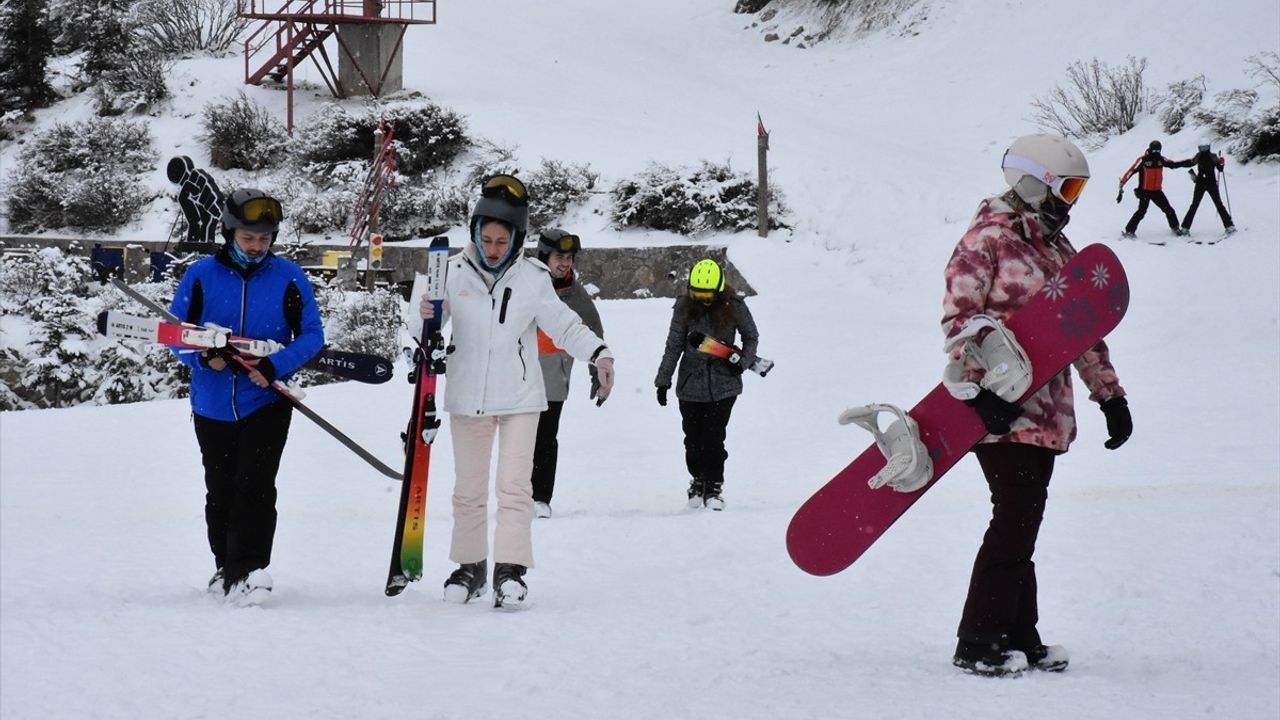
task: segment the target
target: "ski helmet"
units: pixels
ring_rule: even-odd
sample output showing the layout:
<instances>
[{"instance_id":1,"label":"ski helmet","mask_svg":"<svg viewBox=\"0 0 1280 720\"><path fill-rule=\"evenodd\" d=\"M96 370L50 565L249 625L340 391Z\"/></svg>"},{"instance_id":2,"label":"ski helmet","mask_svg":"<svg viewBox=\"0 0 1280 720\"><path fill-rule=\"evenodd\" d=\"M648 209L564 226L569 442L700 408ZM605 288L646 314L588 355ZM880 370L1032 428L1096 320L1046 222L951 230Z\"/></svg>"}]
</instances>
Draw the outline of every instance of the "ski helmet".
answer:
<instances>
[{"instance_id":1,"label":"ski helmet","mask_svg":"<svg viewBox=\"0 0 1280 720\"><path fill-rule=\"evenodd\" d=\"M1149 153L1159 154L1162 150L1162 143L1158 140L1154 140L1149 143L1148 150Z\"/></svg>"},{"instance_id":2,"label":"ski helmet","mask_svg":"<svg viewBox=\"0 0 1280 720\"><path fill-rule=\"evenodd\" d=\"M1070 206L1078 199L1090 174L1087 161L1081 151L1064 137L1046 134L1031 134L1016 139L1007 150L1002 160L1002 167L1007 182L1019 197L1037 210L1041 209L1043 202L1052 195Z\"/></svg>"},{"instance_id":3,"label":"ski helmet","mask_svg":"<svg viewBox=\"0 0 1280 720\"><path fill-rule=\"evenodd\" d=\"M279 226L284 217L281 203L257 188L241 188L231 193L226 200L221 217L224 238L229 242L233 240L235 229L243 229L258 233L271 233L273 243L279 233Z\"/></svg>"},{"instance_id":4,"label":"ski helmet","mask_svg":"<svg viewBox=\"0 0 1280 720\"><path fill-rule=\"evenodd\" d=\"M699 261L692 267L688 280L688 293L692 299L705 302L709 302L715 299L725 288L725 277L720 267L713 259L707 258Z\"/></svg>"},{"instance_id":5,"label":"ski helmet","mask_svg":"<svg viewBox=\"0 0 1280 720\"><path fill-rule=\"evenodd\" d=\"M559 228L549 228L540 232L537 247L537 258L544 263L549 259L552 252L556 252L568 255L574 255L581 250L580 238L576 235Z\"/></svg>"},{"instance_id":6,"label":"ski helmet","mask_svg":"<svg viewBox=\"0 0 1280 720\"><path fill-rule=\"evenodd\" d=\"M528 221L528 195L524 183L512 175L500 174L489 177L482 185L481 195L472 212L470 220L470 229L473 240L478 246L480 242L481 225L487 220L496 220L507 226L511 233L511 246L507 253L494 270L510 263L512 259L519 256L519 250L525 239Z\"/></svg>"},{"instance_id":7,"label":"ski helmet","mask_svg":"<svg viewBox=\"0 0 1280 720\"><path fill-rule=\"evenodd\" d=\"M1201 152L1209 152L1211 148L1209 143L1203 143L1198 146L1198 150Z\"/></svg>"}]
</instances>

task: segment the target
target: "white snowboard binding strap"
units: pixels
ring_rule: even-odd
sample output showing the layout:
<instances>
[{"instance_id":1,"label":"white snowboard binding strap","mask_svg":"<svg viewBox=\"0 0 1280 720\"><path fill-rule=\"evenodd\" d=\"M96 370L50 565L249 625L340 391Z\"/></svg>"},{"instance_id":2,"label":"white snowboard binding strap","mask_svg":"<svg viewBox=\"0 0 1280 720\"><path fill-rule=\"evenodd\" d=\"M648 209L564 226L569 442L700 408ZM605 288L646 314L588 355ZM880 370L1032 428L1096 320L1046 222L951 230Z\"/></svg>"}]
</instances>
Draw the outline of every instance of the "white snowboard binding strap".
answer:
<instances>
[{"instance_id":1,"label":"white snowboard binding strap","mask_svg":"<svg viewBox=\"0 0 1280 720\"><path fill-rule=\"evenodd\" d=\"M1028 356L1011 332L998 320L982 313L972 317L960 333L946 342L944 352L951 353L957 346L964 345L960 358L950 361L943 374L943 383L952 396L961 400L972 400L983 387L1010 402L1017 402L1031 385L1032 369ZM979 384L964 380L964 358L967 354L972 357L986 371ZM980 343L975 339L981 330L992 329Z\"/></svg>"},{"instance_id":2,"label":"white snowboard binding strap","mask_svg":"<svg viewBox=\"0 0 1280 720\"><path fill-rule=\"evenodd\" d=\"M838 418L841 425L856 424L871 432L879 449L886 458L886 466L867 481L870 488L877 489L887 485L897 492L907 493L914 492L928 484L933 474L932 460L919 436L919 430L916 421L896 406L885 404L872 404L845 410ZM878 427L878 416L883 412L888 412L898 417L883 431Z\"/></svg>"}]
</instances>

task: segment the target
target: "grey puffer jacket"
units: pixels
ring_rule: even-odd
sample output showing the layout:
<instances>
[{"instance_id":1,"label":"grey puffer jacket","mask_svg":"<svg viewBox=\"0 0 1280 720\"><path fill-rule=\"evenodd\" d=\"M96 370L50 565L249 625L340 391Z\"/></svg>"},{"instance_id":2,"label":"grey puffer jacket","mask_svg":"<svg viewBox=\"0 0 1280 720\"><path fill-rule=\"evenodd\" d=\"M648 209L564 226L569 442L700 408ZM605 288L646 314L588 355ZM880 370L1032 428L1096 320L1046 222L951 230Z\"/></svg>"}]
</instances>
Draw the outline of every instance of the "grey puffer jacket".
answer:
<instances>
[{"instance_id":1,"label":"grey puffer jacket","mask_svg":"<svg viewBox=\"0 0 1280 720\"><path fill-rule=\"evenodd\" d=\"M656 387L670 387L673 373L678 369L675 387L677 400L692 402L714 402L741 394L743 387L741 373L726 361L697 351L691 347L687 337L690 330L697 330L726 344L736 344L735 333L741 337L741 367L747 367L755 360L758 343L758 332L752 316L744 301L727 288L710 307L691 300L686 296L678 297L673 307L673 315L663 357L655 381Z\"/></svg>"},{"instance_id":2,"label":"grey puffer jacket","mask_svg":"<svg viewBox=\"0 0 1280 720\"><path fill-rule=\"evenodd\" d=\"M574 363L574 358L563 350L555 345L545 333L539 330L538 335L539 359L548 401L562 402L567 399L569 390L571 373ZM601 320L592 298L583 286L574 278L566 287L556 288L556 293L565 304L569 306L596 335L603 339L604 333ZM588 365L590 374L594 379L595 371L594 366Z\"/></svg>"}]
</instances>

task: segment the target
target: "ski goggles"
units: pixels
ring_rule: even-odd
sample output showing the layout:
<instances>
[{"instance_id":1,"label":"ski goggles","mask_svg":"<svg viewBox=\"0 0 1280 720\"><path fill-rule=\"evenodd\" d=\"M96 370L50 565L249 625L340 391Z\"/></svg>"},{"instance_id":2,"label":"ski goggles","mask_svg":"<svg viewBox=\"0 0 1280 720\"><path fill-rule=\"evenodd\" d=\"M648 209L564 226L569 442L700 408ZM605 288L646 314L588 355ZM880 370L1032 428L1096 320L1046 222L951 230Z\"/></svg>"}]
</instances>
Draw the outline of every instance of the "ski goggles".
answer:
<instances>
[{"instance_id":1,"label":"ski goggles","mask_svg":"<svg viewBox=\"0 0 1280 720\"><path fill-rule=\"evenodd\" d=\"M714 301L718 293L716 290L706 289L688 288L688 296L693 300L701 302L709 302Z\"/></svg>"},{"instance_id":2,"label":"ski goggles","mask_svg":"<svg viewBox=\"0 0 1280 720\"><path fill-rule=\"evenodd\" d=\"M1023 171L1040 180L1046 184L1058 198L1070 204L1074 204L1082 192L1087 182L1088 177L1065 177L1056 175L1033 160L1006 152L1002 161L1002 169L1014 169Z\"/></svg>"},{"instance_id":3,"label":"ski goggles","mask_svg":"<svg viewBox=\"0 0 1280 720\"><path fill-rule=\"evenodd\" d=\"M238 206L238 212L236 212L236 206L232 205L233 213L238 214L240 219L246 223L252 225L263 223L279 224L283 219L283 213L281 203L276 199L269 197L256 197L244 202Z\"/></svg>"},{"instance_id":4,"label":"ski goggles","mask_svg":"<svg viewBox=\"0 0 1280 720\"><path fill-rule=\"evenodd\" d=\"M542 236L540 240L541 244L549 251L556 252L563 254L574 254L581 250L580 238L576 235L572 234L564 234L557 238L550 238L546 236Z\"/></svg>"},{"instance_id":5,"label":"ski goggles","mask_svg":"<svg viewBox=\"0 0 1280 720\"><path fill-rule=\"evenodd\" d=\"M503 199L515 206L526 206L528 202L528 194L524 183L512 175L500 174L491 177L484 182L481 191L482 197Z\"/></svg>"}]
</instances>

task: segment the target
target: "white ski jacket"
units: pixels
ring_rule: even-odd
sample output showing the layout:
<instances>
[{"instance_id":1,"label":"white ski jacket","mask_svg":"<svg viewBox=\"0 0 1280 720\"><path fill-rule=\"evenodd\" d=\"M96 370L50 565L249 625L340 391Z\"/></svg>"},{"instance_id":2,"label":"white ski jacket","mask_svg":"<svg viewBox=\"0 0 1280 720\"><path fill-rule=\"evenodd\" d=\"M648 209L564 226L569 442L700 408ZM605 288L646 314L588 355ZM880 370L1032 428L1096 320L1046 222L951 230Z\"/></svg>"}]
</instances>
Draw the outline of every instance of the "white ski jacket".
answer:
<instances>
[{"instance_id":1,"label":"white ski jacket","mask_svg":"<svg viewBox=\"0 0 1280 720\"><path fill-rule=\"evenodd\" d=\"M528 256L515 261L497 280L481 266L476 249L469 244L449 261L446 282L446 310L444 321L451 324L453 352L448 356L442 403L446 412L471 416L501 415L546 411L547 403L539 357L537 333L539 327L559 347L583 362L611 356L607 347L556 294L546 265Z\"/></svg>"}]
</instances>

